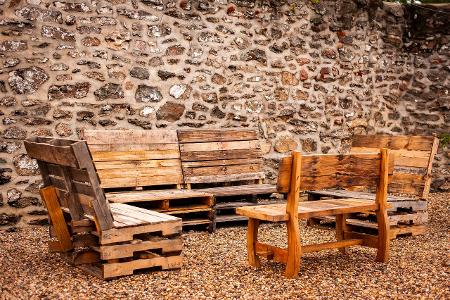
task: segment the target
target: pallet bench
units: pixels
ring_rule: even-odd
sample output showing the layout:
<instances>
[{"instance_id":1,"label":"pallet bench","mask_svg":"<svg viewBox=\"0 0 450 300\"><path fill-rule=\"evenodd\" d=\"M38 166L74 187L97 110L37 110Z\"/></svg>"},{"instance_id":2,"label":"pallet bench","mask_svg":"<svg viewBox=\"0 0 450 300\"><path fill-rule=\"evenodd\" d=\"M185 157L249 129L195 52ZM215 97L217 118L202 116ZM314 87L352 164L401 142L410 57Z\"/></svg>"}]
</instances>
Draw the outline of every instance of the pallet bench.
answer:
<instances>
[{"instance_id":1,"label":"pallet bench","mask_svg":"<svg viewBox=\"0 0 450 300\"><path fill-rule=\"evenodd\" d=\"M395 169L388 188L389 195L387 200L391 207L388 211L391 238L395 238L400 235L415 235L425 233L427 228L428 215L426 207L431 180L432 165L439 143L438 139L432 136L398 136L376 135L355 135L352 141L351 153L374 152L383 147L389 148L395 160ZM325 198L361 198L373 200L376 195L370 191L330 190L309 191L308 195L309 201ZM370 212L366 214L355 214L348 219L348 224L358 230L369 233L376 232L378 226L374 221L374 214ZM325 227L334 226L336 220L332 217L314 218L308 221L310 225Z\"/></svg>"},{"instance_id":2,"label":"pallet bench","mask_svg":"<svg viewBox=\"0 0 450 300\"><path fill-rule=\"evenodd\" d=\"M181 163L183 171L184 182L187 189L212 194L216 199L216 212L215 223L248 220L245 216L236 215L235 209L243 205L257 204L257 196L276 193L276 185L264 184L263 160L257 131L250 129L218 129L214 130L177 130L180 147Z\"/></svg>"},{"instance_id":3,"label":"pallet bench","mask_svg":"<svg viewBox=\"0 0 450 300\"><path fill-rule=\"evenodd\" d=\"M28 155L37 160L44 184L40 192L48 211L51 231L59 239L49 244L51 250L61 252L75 265L101 278L106 279L132 274L136 271L157 267L164 269L180 268L182 264L181 252L182 248L181 230L182 222L180 218L120 203L109 204L103 191L86 142L50 138L34 137L24 142Z\"/></svg>"},{"instance_id":4,"label":"pallet bench","mask_svg":"<svg viewBox=\"0 0 450 300\"><path fill-rule=\"evenodd\" d=\"M101 187L105 189L107 200L112 203L126 203L164 213L182 217L184 226L202 225L207 227L211 233L215 228L214 217L215 213L214 204L214 198L212 194L183 190L184 184L177 133L173 130L84 130L81 135L82 139L86 140L91 151L95 165L98 171L101 182Z\"/></svg>"},{"instance_id":5,"label":"pallet bench","mask_svg":"<svg viewBox=\"0 0 450 300\"><path fill-rule=\"evenodd\" d=\"M237 213L248 217L247 246L248 261L251 266L259 268L261 266L259 256L286 264L286 276L290 278L297 277L300 267L301 256L305 253L338 248L344 254L348 246L364 246L376 248L377 254L376 261L385 262L389 259L389 239L388 235L389 227L387 216L387 188L389 176L393 171L393 165L389 158L389 150L381 149L380 153L336 155L302 155L298 152L294 152L291 157L283 159L280 166L278 181L278 192L283 193L288 193L287 204L279 204L250 206L237 208ZM336 241L313 245L301 245L299 219L305 219L325 216L336 216ZM375 200L348 198L299 202L300 192L320 188L344 187L349 188L353 186L376 186L376 195ZM282 248L264 243L258 242L258 229L260 221L281 222L287 224L287 248ZM346 220L350 213L375 211L379 230L376 236L355 232L347 224Z\"/></svg>"}]
</instances>

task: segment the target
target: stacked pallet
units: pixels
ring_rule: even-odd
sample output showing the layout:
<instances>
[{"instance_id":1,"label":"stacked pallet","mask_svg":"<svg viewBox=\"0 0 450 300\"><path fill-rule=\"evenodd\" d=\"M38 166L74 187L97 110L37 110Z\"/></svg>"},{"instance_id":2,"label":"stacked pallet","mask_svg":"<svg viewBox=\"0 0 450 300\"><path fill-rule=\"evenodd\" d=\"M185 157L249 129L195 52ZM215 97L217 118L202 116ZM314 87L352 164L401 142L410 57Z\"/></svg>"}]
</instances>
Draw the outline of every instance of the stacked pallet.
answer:
<instances>
[{"instance_id":1,"label":"stacked pallet","mask_svg":"<svg viewBox=\"0 0 450 300\"><path fill-rule=\"evenodd\" d=\"M115 229L103 232L97 231L94 221L86 219L79 221L69 221L68 225L72 243L71 251L63 252L68 262L101 279L110 279L130 275L150 269L159 269L164 270L182 268L182 255L181 220L176 218L127 205L119 204L112 204L111 208L115 221ZM50 249L55 250L51 245Z\"/></svg>"},{"instance_id":2,"label":"stacked pallet","mask_svg":"<svg viewBox=\"0 0 450 300\"><path fill-rule=\"evenodd\" d=\"M175 216L182 218L184 227L189 228L192 226L203 225L207 227L209 232L213 232L215 228L214 218L215 214L215 200L213 195L202 192L182 190L141 190L143 191L117 192L112 192L107 194L107 200L112 203L131 203L135 206L144 208Z\"/></svg>"},{"instance_id":3,"label":"stacked pallet","mask_svg":"<svg viewBox=\"0 0 450 300\"><path fill-rule=\"evenodd\" d=\"M390 235L391 239L395 238L402 235L416 235L425 233L427 229L426 225L428 221L427 202L424 200L416 200L406 197L388 195L388 201L389 207L387 210L390 227ZM347 223L353 230L372 234L377 232L378 228L375 213L363 213L353 214L347 218ZM326 195L330 198L357 198L361 199L374 200L374 194L363 192L356 192L340 190L326 191L322 190L320 193L320 198L315 196L314 192L309 192L309 200L314 200L327 198ZM328 228L335 228L335 217L331 216L310 219L308 224Z\"/></svg>"},{"instance_id":4,"label":"stacked pallet","mask_svg":"<svg viewBox=\"0 0 450 300\"><path fill-rule=\"evenodd\" d=\"M138 130L85 130L81 136L88 144L101 181L101 187L105 189L107 201L114 203L124 203L177 216L183 219L183 227L200 226L206 226L210 232L214 230L214 200L212 195L182 190L184 184L180 158L180 154L176 130L154 130L150 131Z\"/></svg>"},{"instance_id":5,"label":"stacked pallet","mask_svg":"<svg viewBox=\"0 0 450 300\"><path fill-rule=\"evenodd\" d=\"M249 129L229 129L221 130L178 130L178 135L184 181L187 188L193 191L203 192L214 195L216 199L216 212L215 223L221 223L248 220L245 216L236 215L235 209L240 206L257 205L257 195L276 193L276 186L263 183L264 178L262 153L256 130Z\"/></svg>"},{"instance_id":6,"label":"stacked pallet","mask_svg":"<svg viewBox=\"0 0 450 300\"><path fill-rule=\"evenodd\" d=\"M180 218L120 203L109 204L102 189L100 188L98 175L93 164L87 145L84 141L75 141L38 137L24 141L28 156L37 160L45 187L41 189L41 196L47 208L52 233L58 239L49 244L51 250L61 252L75 265L103 279L107 279L132 274L136 271L156 267L163 269L181 268L182 262L182 242L181 235L182 223Z\"/></svg>"}]
</instances>

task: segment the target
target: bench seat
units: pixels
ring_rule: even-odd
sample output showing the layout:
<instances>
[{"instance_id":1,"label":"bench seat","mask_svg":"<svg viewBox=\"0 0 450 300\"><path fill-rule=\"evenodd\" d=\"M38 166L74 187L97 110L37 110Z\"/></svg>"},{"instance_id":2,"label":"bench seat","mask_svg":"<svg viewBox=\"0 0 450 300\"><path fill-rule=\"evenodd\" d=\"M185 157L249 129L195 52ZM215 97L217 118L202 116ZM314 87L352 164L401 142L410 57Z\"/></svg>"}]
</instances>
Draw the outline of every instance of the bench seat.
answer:
<instances>
[{"instance_id":1,"label":"bench seat","mask_svg":"<svg viewBox=\"0 0 450 300\"><path fill-rule=\"evenodd\" d=\"M216 187L200 189L195 189L192 191L202 192L212 194L215 196L227 196L248 195L269 194L276 193L277 189L276 185L266 184L250 184L248 185L229 186L221 187Z\"/></svg>"},{"instance_id":2,"label":"bench seat","mask_svg":"<svg viewBox=\"0 0 450 300\"><path fill-rule=\"evenodd\" d=\"M176 222L180 223L180 219L176 217L166 214L125 204L119 203L111 203L110 206L112 214L114 221L114 228L119 228L130 227L153 224L157 224L165 222Z\"/></svg>"},{"instance_id":3,"label":"bench seat","mask_svg":"<svg viewBox=\"0 0 450 300\"><path fill-rule=\"evenodd\" d=\"M329 189L325 189L327 190L308 191L308 194L321 196L328 197L336 197L355 198L360 199L375 200L375 194L373 193L358 191L337 190ZM387 201L389 202L404 201L408 201L415 200L413 196L408 197L402 196L388 195Z\"/></svg>"},{"instance_id":4,"label":"bench seat","mask_svg":"<svg viewBox=\"0 0 450 300\"><path fill-rule=\"evenodd\" d=\"M184 190L173 189L169 190L154 190L132 191L114 192L106 193L106 197L109 202L114 203L132 203L139 202L156 201L163 200L180 199L200 197L207 197L212 196L211 193L203 192L204 191Z\"/></svg>"},{"instance_id":5,"label":"bench seat","mask_svg":"<svg viewBox=\"0 0 450 300\"><path fill-rule=\"evenodd\" d=\"M299 202L298 211L298 217L301 219L306 219L311 217L315 217L349 213L365 211L378 209L375 201L360 199L349 198L347 199L337 199ZM260 220L275 222L283 222L289 219L288 215L286 212L286 204L268 204L270 205L247 206L235 209L237 214Z\"/></svg>"}]
</instances>

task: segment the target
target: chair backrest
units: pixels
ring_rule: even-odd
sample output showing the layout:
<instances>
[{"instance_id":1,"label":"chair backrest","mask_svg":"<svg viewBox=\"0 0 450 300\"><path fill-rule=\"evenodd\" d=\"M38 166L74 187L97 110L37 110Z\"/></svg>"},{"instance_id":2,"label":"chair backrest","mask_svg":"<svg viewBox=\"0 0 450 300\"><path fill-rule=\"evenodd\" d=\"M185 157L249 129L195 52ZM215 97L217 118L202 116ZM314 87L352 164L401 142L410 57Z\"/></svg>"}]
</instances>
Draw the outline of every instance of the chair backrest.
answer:
<instances>
[{"instance_id":1,"label":"chair backrest","mask_svg":"<svg viewBox=\"0 0 450 300\"><path fill-rule=\"evenodd\" d=\"M280 193L288 193L287 213L292 213L297 211L300 191L317 190L328 188L348 188L354 186L372 186L376 188L377 192L375 201L379 205L385 207L387 196L387 187L389 175L393 173L393 163L389 156L389 151L386 149L382 149L375 153L341 154L326 154L302 155L298 152L293 152L291 156L281 159L277 188Z\"/></svg>"},{"instance_id":2,"label":"chair backrest","mask_svg":"<svg viewBox=\"0 0 450 300\"><path fill-rule=\"evenodd\" d=\"M216 183L264 179L265 175L262 168L262 154L257 132L250 129L218 129L216 130L178 130L178 136L180 147L182 165L185 183L189 184L204 183Z\"/></svg>"},{"instance_id":3,"label":"chair backrest","mask_svg":"<svg viewBox=\"0 0 450 300\"><path fill-rule=\"evenodd\" d=\"M54 186L58 193L61 207L69 209L70 214L73 221L81 220L85 218L94 219L98 230L107 230L113 228L113 219L110 207L100 186L98 176L92 161L91 155L85 141L78 141L39 137L33 137L24 141L25 148L30 157L37 160L39 167L45 186Z\"/></svg>"},{"instance_id":4,"label":"chair backrest","mask_svg":"<svg viewBox=\"0 0 450 300\"><path fill-rule=\"evenodd\" d=\"M426 199L430 189L432 165L440 141L435 137L431 136L400 136L378 135L354 135L352 142L352 147L351 152L356 153L378 151L379 148L387 148L391 150L390 152L395 158L395 168L393 176L389 186L389 192L394 193L407 194Z\"/></svg>"},{"instance_id":5,"label":"chair backrest","mask_svg":"<svg viewBox=\"0 0 450 300\"><path fill-rule=\"evenodd\" d=\"M116 188L149 186L183 184L183 178L177 134L175 130L84 130L81 135L81 138L87 141L90 150L100 179L102 188Z\"/></svg>"}]
</instances>

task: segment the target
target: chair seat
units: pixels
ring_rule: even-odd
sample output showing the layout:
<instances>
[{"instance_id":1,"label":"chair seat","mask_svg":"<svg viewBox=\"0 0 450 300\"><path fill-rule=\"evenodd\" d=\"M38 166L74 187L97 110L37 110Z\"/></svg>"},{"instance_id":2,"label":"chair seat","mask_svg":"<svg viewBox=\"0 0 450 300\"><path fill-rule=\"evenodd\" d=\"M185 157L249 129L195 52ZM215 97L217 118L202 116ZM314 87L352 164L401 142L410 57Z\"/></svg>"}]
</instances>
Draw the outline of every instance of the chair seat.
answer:
<instances>
[{"instance_id":1,"label":"chair seat","mask_svg":"<svg viewBox=\"0 0 450 300\"><path fill-rule=\"evenodd\" d=\"M184 190L173 189L169 190L152 190L134 191L116 192L106 193L106 198L109 202L116 203L126 203L143 202L161 200L180 199L202 197L208 197L213 195L208 193L200 191Z\"/></svg>"},{"instance_id":2,"label":"chair seat","mask_svg":"<svg viewBox=\"0 0 450 300\"><path fill-rule=\"evenodd\" d=\"M114 228L134 227L136 226L151 225L169 222L180 222L181 224L181 219L173 216L146 209L140 208L125 204L119 203L111 203L110 206L114 221Z\"/></svg>"},{"instance_id":3,"label":"chair seat","mask_svg":"<svg viewBox=\"0 0 450 300\"><path fill-rule=\"evenodd\" d=\"M212 194L215 196L227 196L248 195L267 194L276 193L277 189L275 185L267 184L250 184L248 185L227 186L225 187L217 187L201 189L193 190L196 191L203 192Z\"/></svg>"},{"instance_id":4,"label":"chair seat","mask_svg":"<svg viewBox=\"0 0 450 300\"><path fill-rule=\"evenodd\" d=\"M312 201L300 202L298 209L298 217L302 219L306 219L311 217L315 217L357 212L374 210L378 207L374 201L363 199L346 198L344 199L336 199ZM247 206L236 208L236 213L247 217L265 221L278 222L286 221L290 218L286 212L286 204L270 204L268 205Z\"/></svg>"}]
</instances>

